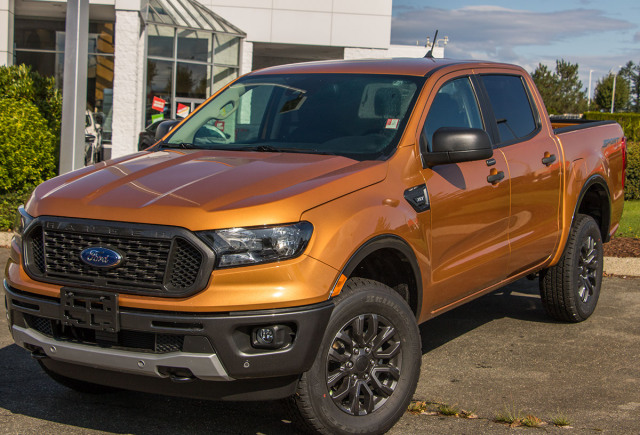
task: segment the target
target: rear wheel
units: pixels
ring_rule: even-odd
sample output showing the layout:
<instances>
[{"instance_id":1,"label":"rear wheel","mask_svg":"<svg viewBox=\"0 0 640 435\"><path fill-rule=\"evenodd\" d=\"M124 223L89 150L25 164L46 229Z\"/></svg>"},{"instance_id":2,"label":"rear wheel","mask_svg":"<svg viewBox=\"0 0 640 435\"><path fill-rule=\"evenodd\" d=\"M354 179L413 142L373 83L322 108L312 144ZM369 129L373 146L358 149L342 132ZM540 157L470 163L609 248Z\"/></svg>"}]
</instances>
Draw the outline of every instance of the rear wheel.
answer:
<instances>
[{"instance_id":1,"label":"rear wheel","mask_svg":"<svg viewBox=\"0 0 640 435\"><path fill-rule=\"evenodd\" d=\"M603 267L603 245L599 228L593 217L579 214L574 221L562 258L557 264L541 272L540 277L540 289L543 306L549 315L558 320L573 322L579 322L587 319L595 311L600 292Z\"/></svg>"},{"instance_id":2,"label":"rear wheel","mask_svg":"<svg viewBox=\"0 0 640 435\"><path fill-rule=\"evenodd\" d=\"M335 299L336 305L329 323L314 366L300 378L297 393L291 400L294 412L308 431L330 434L345 434L349 433L370 434L384 433L391 428L404 413L415 390L419 376L421 356L420 337L415 318L405 300L392 289L376 281L354 278L347 282L340 296Z\"/></svg>"}]
</instances>

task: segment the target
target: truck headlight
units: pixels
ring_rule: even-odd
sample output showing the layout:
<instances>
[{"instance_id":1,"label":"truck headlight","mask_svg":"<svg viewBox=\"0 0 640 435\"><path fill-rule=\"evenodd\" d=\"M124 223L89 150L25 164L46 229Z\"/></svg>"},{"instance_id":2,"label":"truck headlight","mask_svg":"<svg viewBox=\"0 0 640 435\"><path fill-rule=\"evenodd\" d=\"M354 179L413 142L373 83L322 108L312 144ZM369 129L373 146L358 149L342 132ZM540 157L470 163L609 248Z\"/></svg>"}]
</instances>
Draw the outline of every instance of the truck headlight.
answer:
<instances>
[{"instance_id":1,"label":"truck headlight","mask_svg":"<svg viewBox=\"0 0 640 435\"><path fill-rule=\"evenodd\" d=\"M13 227L13 231L14 235L13 237L15 241L18 246L22 247L22 236L25 230L34 219L34 218L27 213L22 205L17 208L18 209L14 223Z\"/></svg>"},{"instance_id":2,"label":"truck headlight","mask_svg":"<svg viewBox=\"0 0 640 435\"><path fill-rule=\"evenodd\" d=\"M218 259L218 267L222 268L279 261L296 257L304 251L311 237L314 228L311 223L304 221L293 224L277 226L244 228L235 228L207 231L201 231L197 233L215 252Z\"/></svg>"}]
</instances>

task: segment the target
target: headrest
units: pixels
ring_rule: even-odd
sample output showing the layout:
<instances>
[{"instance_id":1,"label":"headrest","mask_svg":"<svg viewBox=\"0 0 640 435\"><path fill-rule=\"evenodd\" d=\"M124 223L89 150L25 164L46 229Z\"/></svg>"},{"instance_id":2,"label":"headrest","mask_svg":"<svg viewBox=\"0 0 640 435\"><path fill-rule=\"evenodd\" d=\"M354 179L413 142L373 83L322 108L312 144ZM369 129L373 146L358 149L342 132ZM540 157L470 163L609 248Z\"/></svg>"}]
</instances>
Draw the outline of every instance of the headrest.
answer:
<instances>
[{"instance_id":1,"label":"headrest","mask_svg":"<svg viewBox=\"0 0 640 435\"><path fill-rule=\"evenodd\" d=\"M401 102L401 94L397 89L389 87L381 88L376 91L374 100L375 114L380 117L385 118L397 118L400 116Z\"/></svg>"}]
</instances>

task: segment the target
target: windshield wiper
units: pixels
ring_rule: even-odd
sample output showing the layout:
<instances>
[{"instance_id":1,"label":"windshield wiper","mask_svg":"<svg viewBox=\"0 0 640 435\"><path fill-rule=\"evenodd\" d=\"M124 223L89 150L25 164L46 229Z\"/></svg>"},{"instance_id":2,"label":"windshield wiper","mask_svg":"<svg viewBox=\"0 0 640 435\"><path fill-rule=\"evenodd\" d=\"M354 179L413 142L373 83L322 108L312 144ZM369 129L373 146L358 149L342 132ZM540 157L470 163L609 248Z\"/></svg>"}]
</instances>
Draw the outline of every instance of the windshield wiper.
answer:
<instances>
[{"instance_id":1,"label":"windshield wiper","mask_svg":"<svg viewBox=\"0 0 640 435\"><path fill-rule=\"evenodd\" d=\"M178 143L176 144L163 142L162 144L161 142L161 148L183 149L195 149L199 148L199 147L191 143Z\"/></svg>"},{"instance_id":2,"label":"windshield wiper","mask_svg":"<svg viewBox=\"0 0 640 435\"><path fill-rule=\"evenodd\" d=\"M258 145L254 146L238 148L235 150L250 151L264 152L287 153L300 153L315 154L332 155L336 155L335 153L326 151L321 151L317 149L303 148L292 148L284 147L280 148L269 145Z\"/></svg>"}]
</instances>

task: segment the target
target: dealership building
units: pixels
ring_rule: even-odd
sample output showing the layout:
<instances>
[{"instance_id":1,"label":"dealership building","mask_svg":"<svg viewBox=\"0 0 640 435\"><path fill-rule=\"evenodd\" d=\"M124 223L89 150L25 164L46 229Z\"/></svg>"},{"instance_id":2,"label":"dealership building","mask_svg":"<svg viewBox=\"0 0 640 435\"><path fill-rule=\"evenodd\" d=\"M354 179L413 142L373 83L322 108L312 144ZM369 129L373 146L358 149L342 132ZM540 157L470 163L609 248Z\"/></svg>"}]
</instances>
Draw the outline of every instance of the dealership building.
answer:
<instances>
[{"instance_id":1,"label":"dealership building","mask_svg":"<svg viewBox=\"0 0 640 435\"><path fill-rule=\"evenodd\" d=\"M392 0L90 0L87 83L87 109L100 115L106 144L111 144L111 157L124 155L136 150L138 133L153 120L184 117L215 91L237 77L252 70L275 65L316 60L424 56L424 46L398 46L390 44ZM0 0L0 65L27 64L43 75L53 76L61 88L64 68L66 2L57 0ZM434 51L442 56L443 46Z\"/></svg>"}]
</instances>

